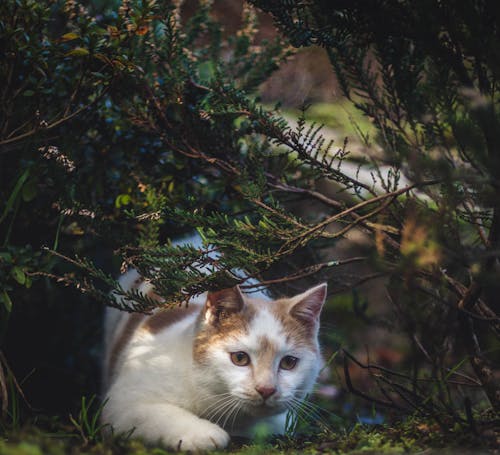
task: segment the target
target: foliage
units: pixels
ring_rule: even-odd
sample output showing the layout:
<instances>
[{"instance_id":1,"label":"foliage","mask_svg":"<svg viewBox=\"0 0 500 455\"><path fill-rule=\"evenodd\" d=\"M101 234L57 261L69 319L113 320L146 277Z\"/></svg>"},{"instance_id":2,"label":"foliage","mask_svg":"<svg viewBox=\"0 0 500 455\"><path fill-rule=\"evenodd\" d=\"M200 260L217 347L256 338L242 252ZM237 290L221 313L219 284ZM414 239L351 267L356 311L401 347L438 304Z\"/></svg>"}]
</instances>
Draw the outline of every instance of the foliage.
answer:
<instances>
[{"instance_id":1,"label":"foliage","mask_svg":"<svg viewBox=\"0 0 500 455\"><path fill-rule=\"evenodd\" d=\"M422 410L432 401L427 391L421 394L416 386L422 366L430 363L444 403L452 408L456 398L446 398L447 386L463 364L462 359L466 358L493 407L499 411L500 387L493 371L498 363L498 241L500 233L497 178L498 170L499 117L497 88L499 55L495 44L500 26L492 14L492 3L472 0L464 2L426 2L417 6L410 2L325 2L320 0L311 2L281 0L265 1L250 1L271 14L277 25L295 46L319 45L325 48L344 95L372 121L378 132L376 140L385 154L380 164L390 164L394 170L417 184L427 181L434 183L408 195L405 201L392 200L376 217L378 225L369 226L376 240L378 262L388 275L390 300L395 309L397 325L407 336L413 351L413 387L406 389L390 372L379 370L382 389L402 396L411 407ZM390 398L376 402L391 406L395 403ZM390 193L391 185L385 184L386 192ZM461 365L455 369L450 361Z\"/></svg>"},{"instance_id":2,"label":"foliage","mask_svg":"<svg viewBox=\"0 0 500 455\"><path fill-rule=\"evenodd\" d=\"M77 419L70 415L70 420L80 434L83 441L84 445L97 442L101 437L102 432L109 424L103 424L100 420L103 409L106 404L106 400L99 405L95 411L93 411L93 407L95 407L96 396L95 395L88 400L84 395L81 400L81 407Z\"/></svg>"},{"instance_id":3,"label":"foliage","mask_svg":"<svg viewBox=\"0 0 500 455\"><path fill-rule=\"evenodd\" d=\"M123 261L151 274L150 265L169 252L168 238L204 225L207 240L216 236L213 227L231 232L244 226L259 231L262 238L269 238L270 216L259 215L258 220L234 220L226 214L249 209L248 200L238 194L262 192L264 172L242 162L256 150L271 151L265 141L251 134L255 128L226 102L226 96L239 97L259 111L254 102L245 97L290 54L280 39L256 42L256 14L251 7L244 8L240 30L233 36L223 36L222 25L213 17L211 2L203 2L194 13L181 22L180 6L172 2L98 2L88 8L77 2L39 2L14 0L1 3L0 39L6 52L0 67L3 81L0 126L0 239L1 328L13 367L23 377L31 375L30 357L23 361L24 339L19 332L34 324L39 332L56 326L61 354L72 344L90 343L84 332L97 324L95 310L87 311L85 330L79 323L81 301L70 291L56 291L50 281L73 283L90 297L110 304L109 289L92 281L92 276L112 287L117 283L100 266L111 261L112 250L121 247L127 254ZM200 251L181 250L173 257L170 276L163 267L157 285L165 295L185 299L179 288L185 284L188 292L200 292L206 280L210 286L226 286L240 280L227 270L247 264L241 255L246 252L235 235L226 248L237 246L241 252L212 279L195 273L182 279L178 261L214 260ZM222 173L217 158L192 156L193 147L214 151L225 158L232 155L233 169L241 162L241 177ZM271 261L272 252L264 247L254 253L252 272ZM133 294L129 310L146 311L158 304ZM3 409L7 407L6 375L0 375ZM71 262L60 261L67 253L81 269L70 270ZM74 352L62 360L64 370L74 361ZM258 172L256 183L245 185ZM94 347L87 347L95 363ZM3 359L0 373L9 368ZM99 342L94 334L90 342L93 346ZM78 302L70 310L66 301ZM272 202L275 213L283 211Z\"/></svg>"},{"instance_id":4,"label":"foliage","mask_svg":"<svg viewBox=\"0 0 500 455\"><path fill-rule=\"evenodd\" d=\"M482 406L482 391L498 412L500 392L491 364L498 359L498 303L496 299L500 217L498 202L498 118L496 26L486 4L479 2L426 2L418 7L407 1L372 3L280 0L248 2L270 13L293 46L319 44L325 48L345 96L375 125L376 137L357 131L369 147L375 141L382 153L351 159L348 141L338 144L323 137L320 125L308 123L305 106L294 127L282 118L278 108L263 108L254 92L291 52L285 39L259 40L256 9L246 3L238 32L227 35L213 13L212 1L201 1L190 15L181 9L182 2L153 1L98 2L88 9L73 0L67 2L7 0L0 7L0 40L6 52L0 70L3 79L0 128L0 275L2 312L22 315L39 295L54 295L47 278L75 285L88 299L134 311L149 311L160 303L136 292L123 293L112 277L119 267L111 252L120 256L121 268L135 266L169 304L178 304L201 292L240 284L244 290L272 284L279 290L299 288L298 279L328 280L332 293L344 292L376 278L386 279L391 317L383 321L371 316L353 293L353 311L365 322L387 327L404 335L412 354L401 372L359 360L346 351L342 365L347 387L357 395L400 413L416 412L434 419L443 427L475 428L474 406ZM371 240L362 255L337 258L337 241L359 231ZM377 397L358 389L351 379L354 366L370 373L381 393ZM171 238L197 229L204 246L172 246ZM84 432L86 438L95 439L96 420ZM341 272L362 263L369 272ZM109 295L109 288L127 298L118 303ZM112 274L101 264L115 261ZM84 416L77 423L82 430L89 419ZM319 191L323 182L330 186L328 192Z\"/></svg>"}]
</instances>

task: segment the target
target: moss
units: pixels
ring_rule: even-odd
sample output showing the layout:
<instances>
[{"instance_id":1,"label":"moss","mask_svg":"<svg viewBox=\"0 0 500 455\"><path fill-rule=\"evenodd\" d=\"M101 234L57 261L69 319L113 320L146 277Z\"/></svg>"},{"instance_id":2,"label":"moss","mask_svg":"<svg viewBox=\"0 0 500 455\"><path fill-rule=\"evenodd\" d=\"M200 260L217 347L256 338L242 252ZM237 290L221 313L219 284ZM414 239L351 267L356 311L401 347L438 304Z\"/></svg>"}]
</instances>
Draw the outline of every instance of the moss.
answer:
<instances>
[{"instance_id":1,"label":"moss","mask_svg":"<svg viewBox=\"0 0 500 455\"><path fill-rule=\"evenodd\" d=\"M20 443L16 445L10 445L0 440L0 453L4 455L43 455L41 447L36 444L25 442Z\"/></svg>"},{"instance_id":2,"label":"moss","mask_svg":"<svg viewBox=\"0 0 500 455\"><path fill-rule=\"evenodd\" d=\"M384 425L370 426L358 424L350 429L342 428L335 431L330 430L316 435L301 435L294 438L287 437L251 444L236 440L226 451L212 452L239 455L276 455L281 454L292 455L299 454L312 455L324 453L356 455L377 454L404 454L425 451L430 454L453 453L477 453L481 454L494 453L500 439L500 428L493 426L478 429L478 435L465 431L463 427L453 429L453 424L445 433L435 422L413 417L410 417L394 425ZM35 425L29 425L21 429L4 432L0 445L0 455L167 455L176 453L159 447L151 447L136 439L120 437L108 438L99 437L94 443L86 443L75 429L68 425L59 423L49 428L43 429Z\"/></svg>"}]
</instances>

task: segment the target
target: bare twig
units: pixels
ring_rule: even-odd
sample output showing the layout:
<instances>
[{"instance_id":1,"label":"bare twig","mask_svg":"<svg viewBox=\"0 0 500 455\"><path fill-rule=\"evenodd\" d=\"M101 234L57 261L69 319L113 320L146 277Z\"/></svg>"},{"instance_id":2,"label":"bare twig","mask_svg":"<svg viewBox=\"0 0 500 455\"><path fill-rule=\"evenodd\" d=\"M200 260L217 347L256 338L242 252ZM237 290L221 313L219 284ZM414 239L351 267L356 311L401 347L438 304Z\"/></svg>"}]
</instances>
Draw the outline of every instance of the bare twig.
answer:
<instances>
[{"instance_id":1,"label":"bare twig","mask_svg":"<svg viewBox=\"0 0 500 455\"><path fill-rule=\"evenodd\" d=\"M62 117L57 120L53 120L53 121L42 128L38 126L27 132L14 137L11 137L0 141L0 147L20 141L29 138L37 133L42 130L46 131L47 130L53 129L62 124L74 118L94 105L104 97L108 90L109 86L104 88L98 96L91 102L82 107L67 115L62 115ZM7 148L3 150L0 149L0 152L4 153L9 150Z\"/></svg>"},{"instance_id":2,"label":"bare twig","mask_svg":"<svg viewBox=\"0 0 500 455\"><path fill-rule=\"evenodd\" d=\"M349 371L348 362L348 357L345 350L343 350L344 355L343 358L343 365L344 375L347 387L350 392L367 400L382 406L391 408L403 411L404 409L394 403L390 401L385 401L372 397L357 389L353 386Z\"/></svg>"},{"instance_id":3,"label":"bare twig","mask_svg":"<svg viewBox=\"0 0 500 455\"><path fill-rule=\"evenodd\" d=\"M290 274L284 277L267 280L263 280L256 284L244 284L240 285L240 288L244 289L264 286L291 281L303 278L312 275L325 268L332 267L340 266L356 262L361 262L366 260L366 257L354 257L349 259L341 260L337 260L331 261L324 263L317 264L305 268L292 274Z\"/></svg>"},{"instance_id":4,"label":"bare twig","mask_svg":"<svg viewBox=\"0 0 500 455\"><path fill-rule=\"evenodd\" d=\"M8 377L12 382L15 388L27 406L31 409L31 406L28 401L21 387L12 371L9 366L6 357L0 349L0 392L2 400L2 414L5 415L8 405L8 394L6 386L6 377L5 372L7 372Z\"/></svg>"}]
</instances>

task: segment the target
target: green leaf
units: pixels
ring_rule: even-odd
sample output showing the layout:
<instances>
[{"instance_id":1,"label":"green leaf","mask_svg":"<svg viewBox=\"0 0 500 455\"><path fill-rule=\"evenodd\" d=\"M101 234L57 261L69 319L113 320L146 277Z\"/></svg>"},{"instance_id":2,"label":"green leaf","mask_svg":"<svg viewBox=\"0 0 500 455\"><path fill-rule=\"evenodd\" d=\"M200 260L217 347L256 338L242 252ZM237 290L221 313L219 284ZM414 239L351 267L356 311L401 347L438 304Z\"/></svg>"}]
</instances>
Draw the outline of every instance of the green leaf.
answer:
<instances>
[{"instance_id":1,"label":"green leaf","mask_svg":"<svg viewBox=\"0 0 500 455\"><path fill-rule=\"evenodd\" d=\"M37 188L36 181L34 180L30 180L23 186L22 191L22 197L24 202L29 202L35 198L37 193Z\"/></svg>"},{"instance_id":2,"label":"green leaf","mask_svg":"<svg viewBox=\"0 0 500 455\"><path fill-rule=\"evenodd\" d=\"M104 36L109 34L108 30L104 28L100 27L96 27L98 28L95 28L95 32L97 35ZM115 29L117 28L115 27L114 27Z\"/></svg>"},{"instance_id":3,"label":"green leaf","mask_svg":"<svg viewBox=\"0 0 500 455\"><path fill-rule=\"evenodd\" d=\"M70 32L65 34L59 39L63 42L74 40L79 38L79 35L76 33L74 32Z\"/></svg>"},{"instance_id":4,"label":"green leaf","mask_svg":"<svg viewBox=\"0 0 500 455\"><path fill-rule=\"evenodd\" d=\"M77 47L73 49L65 54L65 56L77 56L75 57L82 56L86 56L90 54L89 50L85 48L79 47Z\"/></svg>"},{"instance_id":5,"label":"green leaf","mask_svg":"<svg viewBox=\"0 0 500 455\"><path fill-rule=\"evenodd\" d=\"M29 89L30 90L27 90L23 92L23 96L28 97L30 97L34 95L35 93L34 91Z\"/></svg>"},{"instance_id":6,"label":"green leaf","mask_svg":"<svg viewBox=\"0 0 500 455\"><path fill-rule=\"evenodd\" d=\"M207 242L207 238L204 232L202 227L196 227L196 230L199 236L201 237L203 244L206 244Z\"/></svg>"},{"instance_id":7,"label":"green leaf","mask_svg":"<svg viewBox=\"0 0 500 455\"><path fill-rule=\"evenodd\" d=\"M105 75L103 73L97 72L91 72L91 74L95 77L96 77L100 79L105 79Z\"/></svg>"},{"instance_id":8,"label":"green leaf","mask_svg":"<svg viewBox=\"0 0 500 455\"><path fill-rule=\"evenodd\" d=\"M115 201L115 206L116 208L120 208L122 206L129 205L131 201L131 199L130 195L126 194L122 194L118 195Z\"/></svg>"},{"instance_id":9,"label":"green leaf","mask_svg":"<svg viewBox=\"0 0 500 455\"><path fill-rule=\"evenodd\" d=\"M2 251L4 252L0 252L0 261L9 262L13 261L12 260L12 255L11 253L7 251Z\"/></svg>"},{"instance_id":10,"label":"green leaf","mask_svg":"<svg viewBox=\"0 0 500 455\"><path fill-rule=\"evenodd\" d=\"M206 61L206 62L201 63L198 68L199 77L201 81L208 82L214 79L216 75L214 62L210 61Z\"/></svg>"},{"instance_id":11,"label":"green leaf","mask_svg":"<svg viewBox=\"0 0 500 455\"><path fill-rule=\"evenodd\" d=\"M12 192L8 199L3 213L0 219L0 225L6 217L13 206L16 199L18 195L30 173L30 169L28 167L20 177L16 183Z\"/></svg>"},{"instance_id":12,"label":"green leaf","mask_svg":"<svg viewBox=\"0 0 500 455\"><path fill-rule=\"evenodd\" d=\"M24 285L26 281L26 276L24 272L20 267L16 266L10 272L12 276L19 284Z\"/></svg>"},{"instance_id":13,"label":"green leaf","mask_svg":"<svg viewBox=\"0 0 500 455\"><path fill-rule=\"evenodd\" d=\"M245 35L241 35L236 41L236 47L235 52L237 56L242 56L244 55L248 52L250 44L250 38Z\"/></svg>"},{"instance_id":14,"label":"green leaf","mask_svg":"<svg viewBox=\"0 0 500 455\"><path fill-rule=\"evenodd\" d=\"M10 313L12 309L12 302L7 292L5 290L1 293L0 294L0 302L1 300L7 312Z\"/></svg>"}]
</instances>

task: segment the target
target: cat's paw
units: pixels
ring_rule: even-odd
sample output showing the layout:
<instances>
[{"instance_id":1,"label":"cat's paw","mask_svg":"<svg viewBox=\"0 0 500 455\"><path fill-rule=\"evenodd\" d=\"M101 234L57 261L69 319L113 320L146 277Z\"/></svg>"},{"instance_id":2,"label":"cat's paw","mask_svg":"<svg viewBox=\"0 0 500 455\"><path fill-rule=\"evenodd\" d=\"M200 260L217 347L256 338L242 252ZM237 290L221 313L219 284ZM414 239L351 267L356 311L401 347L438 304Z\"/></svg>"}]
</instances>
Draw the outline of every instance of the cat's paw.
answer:
<instances>
[{"instance_id":1,"label":"cat's paw","mask_svg":"<svg viewBox=\"0 0 500 455\"><path fill-rule=\"evenodd\" d=\"M200 419L201 420L191 427L186 429L179 441L179 445L178 448L183 451L199 451L219 449L225 448L230 443L230 437L227 432L217 425L210 422L208 420Z\"/></svg>"}]
</instances>

